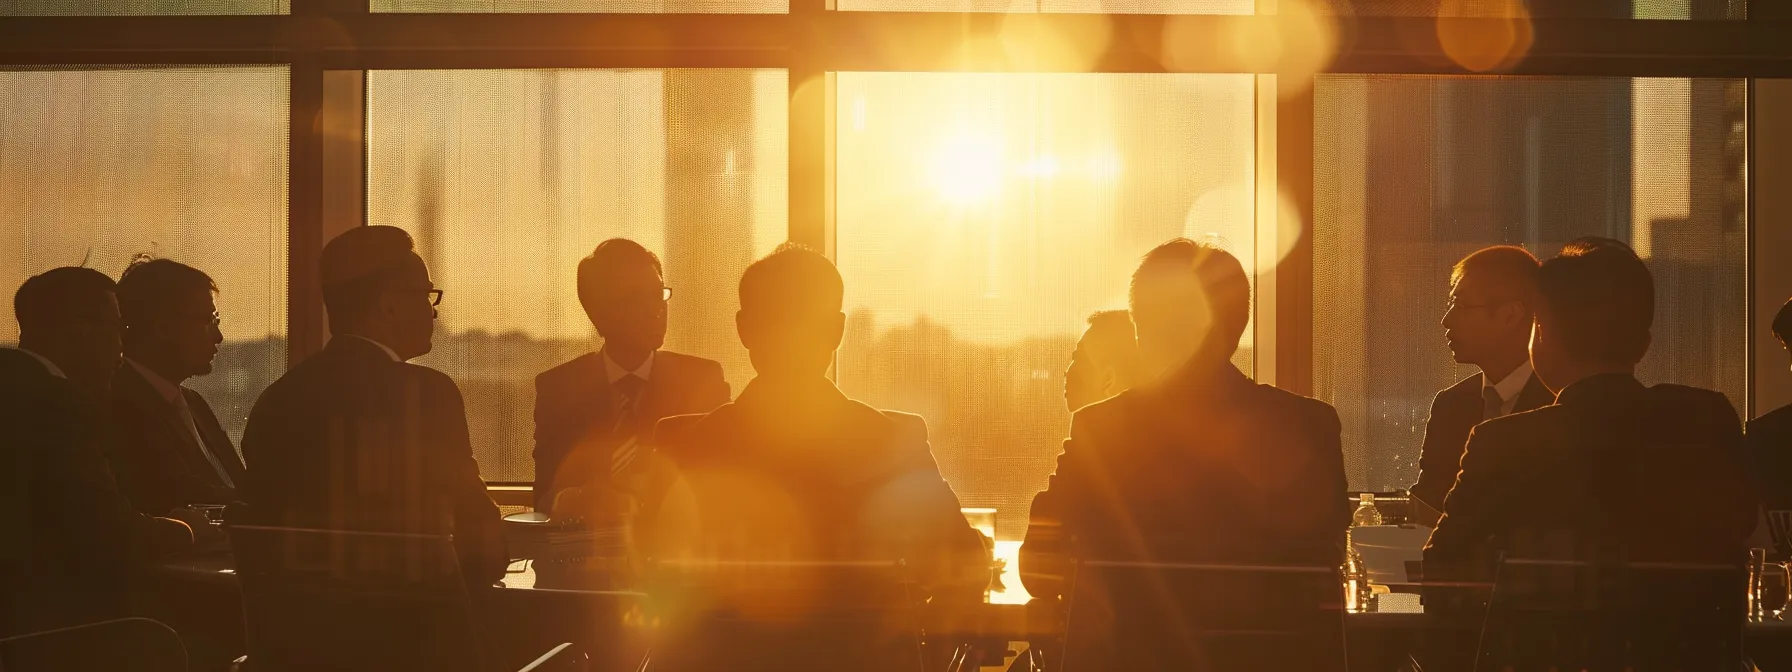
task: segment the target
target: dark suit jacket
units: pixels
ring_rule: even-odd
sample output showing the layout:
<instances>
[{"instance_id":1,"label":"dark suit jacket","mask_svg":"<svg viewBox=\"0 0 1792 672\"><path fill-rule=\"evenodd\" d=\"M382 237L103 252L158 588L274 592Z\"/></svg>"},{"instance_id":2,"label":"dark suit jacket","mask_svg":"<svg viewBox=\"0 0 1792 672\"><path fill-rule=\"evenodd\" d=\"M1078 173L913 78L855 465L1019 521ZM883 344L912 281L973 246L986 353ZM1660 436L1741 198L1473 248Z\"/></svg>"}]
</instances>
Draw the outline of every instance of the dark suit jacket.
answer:
<instances>
[{"instance_id":1,"label":"dark suit jacket","mask_svg":"<svg viewBox=\"0 0 1792 672\"><path fill-rule=\"evenodd\" d=\"M105 417L95 402L66 380L52 377L41 363L23 352L0 348L0 460L4 460L0 514L4 521L4 543L0 545L0 634L89 622L122 615L124 590L133 571L190 546L193 537L184 523L139 514L117 487L103 454Z\"/></svg>"},{"instance_id":2,"label":"dark suit jacket","mask_svg":"<svg viewBox=\"0 0 1792 672\"><path fill-rule=\"evenodd\" d=\"M1457 481L1444 503L1443 514L1424 551L1426 578L1484 579L1491 575L1493 553L1524 543L1525 539L1570 534L1581 544L1597 545L1632 561L1741 563L1746 557L1746 541L1757 521L1757 504L1748 480L1740 420L1722 393L1669 384L1646 387L1630 375L1604 373L1564 388L1555 405L1482 423L1471 434Z\"/></svg>"},{"instance_id":3,"label":"dark suit jacket","mask_svg":"<svg viewBox=\"0 0 1792 672\"><path fill-rule=\"evenodd\" d=\"M913 578L937 595L977 595L988 582L988 556L980 534L971 528L960 510L958 498L939 473L928 443L925 422L920 416L875 409L846 397L825 378L775 383L758 378L743 388L738 400L704 415L666 418L657 429L661 454L674 461L687 488L694 521L672 521L689 527L691 534L663 533L662 538L685 537L693 542L688 550L702 556L754 560L906 560ZM668 501L668 512L680 507Z\"/></svg>"},{"instance_id":4,"label":"dark suit jacket","mask_svg":"<svg viewBox=\"0 0 1792 672\"><path fill-rule=\"evenodd\" d=\"M236 490L221 479L186 426L174 409L136 368L128 362L122 363L113 377L112 414L114 440L110 444L110 460L120 486L138 510L150 515L162 515L172 508L196 503L227 504L237 499ZM182 386L182 391L201 437L235 483L240 483L246 474L234 447L202 395Z\"/></svg>"},{"instance_id":5,"label":"dark suit jacket","mask_svg":"<svg viewBox=\"0 0 1792 672\"><path fill-rule=\"evenodd\" d=\"M536 380L535 427L535 502L537 511L552 513L554 478L575 448L592 452L585 464L607 469L611 452L615 447L609 436L618 404L608 380L603 354L592 352L540 374ZM729 401L730 391L719 362L662 350L657 352L639 412L639 438L649 438L657 421L675 415L706 413Z\"/></svg>"},{"instance_id":6,"label":"dark suit jacket","mask_svg":"<svg viewBox=\"0 0 1792 672\"><path fill-rule=\"evenodd\" d=\"M1746 443L1751 461L1753 480L1765 508L1769 510L1792 510L1792 405L1787 405L1749 421L1747 426Z\"/></svg>"},{"instance_id":7,"label":"dark suit jacket","mask_svg":"<svg viewBox=\"0 0 1792 672\"><path fill-rule=\"evenodd\" d=\"M462 568L471 584L488 584L501 577L508 560L499 511L486 492L473 457L462 396L451 378L431 368L392 360L373 343L354 337L337 337L320 352L297 365L267 389L254 405L245 431L243 450L249 473L240 488L243 501L267 523L300 527L453 535Z\"/></svg>"},{"instance_id":8,"label":"dark suit jacket","mask_svg":"<svg viewBox=\"0 0 1792 672\"><path fill-rule=\"evenodd\" d=\"M1206 373L1138 387L1078 411L1049 486L1035 500L1021 562L1022 574L1055 574L1054 568L1036 571L1039 560L1060 557L1109 560L1334 566L1340 563L1342 534L1351 522L1338 415L1330 405L1252 381L1228 364ZM1051 589L1057 586L1036 581L1026 584Z\"/></svg>"},{"instance_id":9,"label":"dark suit jacket","mask_svg":"<svg viewBox=\"0 0 1792 672\"><path fill-rule=\"evenodd\" d=\"M1411 494L1435 510L1441 510L1445 497L1454 483L1460 467L1462 454L1471 430L1483 421L1483 393L1485 374L1475 374L1436 394L1427 423L1420 458L1420 474L1417 482L1411 488ZM1513 408L1513 413L1528 411L1554 403L1554 396L1533 373L1523 387Z\"/></svg>"}]
</instances>

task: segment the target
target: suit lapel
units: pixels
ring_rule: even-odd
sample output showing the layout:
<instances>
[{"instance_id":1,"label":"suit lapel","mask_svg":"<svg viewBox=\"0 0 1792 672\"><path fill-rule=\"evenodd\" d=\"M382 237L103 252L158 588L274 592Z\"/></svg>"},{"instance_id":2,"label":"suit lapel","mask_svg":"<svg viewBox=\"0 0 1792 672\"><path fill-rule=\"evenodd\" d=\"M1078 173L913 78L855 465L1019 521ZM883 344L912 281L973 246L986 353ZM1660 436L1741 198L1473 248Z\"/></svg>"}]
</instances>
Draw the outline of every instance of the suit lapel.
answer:
<instances>
[{"instance_id":1,"label":"suit lapel","mask_svg":"<svg viewBox=\"0 0 1792 672\"><path fill-rule=\"evenodd\" d=\"M190 474L211 474L211 467L204 459L196 438L179 418L172 404L165 400L135 368L128 363L124 363L126 385L119 392L127 395L132 403L154 418L169 440L168 444L176 454L178 460ZM207 481L217 480L214 474Z\"/></svg>"},{"instance_id":2,"label":"suit lapel","mask_svg":"<svg viewBox=\"0 0 1792 672\"><path fill-rule=\"evenodd\" d=\"M232 442L203 397L193 390L182 388L182 392L194 417L195 424L213 455L218 459L234 483L241 483L245 475L245 470Z\"/></svg>"}]
</instances>

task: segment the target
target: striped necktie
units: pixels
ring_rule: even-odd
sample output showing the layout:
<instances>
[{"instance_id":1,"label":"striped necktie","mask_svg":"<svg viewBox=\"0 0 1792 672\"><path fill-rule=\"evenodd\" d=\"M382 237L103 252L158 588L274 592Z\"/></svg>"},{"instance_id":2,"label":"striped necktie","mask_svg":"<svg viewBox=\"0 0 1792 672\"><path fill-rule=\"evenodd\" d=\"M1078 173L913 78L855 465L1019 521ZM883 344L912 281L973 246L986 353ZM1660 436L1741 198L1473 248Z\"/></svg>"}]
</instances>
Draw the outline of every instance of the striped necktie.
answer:
<instances>
[{"instance_id":1,"label":"striped necktie","mask_svg":"<svg viewBox=\"0 0 1792 672\"><path fill-rule=\"evenodd\" d=\"M638 438L639 422L637 416L639 398L646 384L644 380L632 374L627 374L613 383L612 387L620 398L620 402L616 416L616 423L611 431L617 446L613 451L611 469L613 476L625 473L634 462L637 456L639 443Z\"/></svg>"}]
</instances>

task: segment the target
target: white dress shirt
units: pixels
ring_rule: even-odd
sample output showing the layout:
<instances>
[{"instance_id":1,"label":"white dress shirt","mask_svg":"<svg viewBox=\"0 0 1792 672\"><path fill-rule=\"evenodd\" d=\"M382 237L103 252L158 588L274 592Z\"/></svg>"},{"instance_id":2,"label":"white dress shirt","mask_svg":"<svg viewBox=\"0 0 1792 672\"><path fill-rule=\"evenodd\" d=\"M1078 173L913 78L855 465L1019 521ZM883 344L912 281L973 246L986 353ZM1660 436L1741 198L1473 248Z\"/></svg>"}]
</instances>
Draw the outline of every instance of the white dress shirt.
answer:
<instances>
[{"instance_id":1,"label":"white dress shirt","mask_svg":"<svg viewBox=\"0 0 1792 672\"><path fill-rule=\"evenodd\" d=\"M1532 376L1534 367L1527 361L1523 363L1503 379L1492 386L1499 395L1502 402L1501 409L1501 416L1508 415L1512 413L1520 395Z\"/></svg>"},{"instance_id":2,"label":"white dress shirt","mask_svg":"<svg viewBox=\"0 0 1792 672\"><path fill-rule=\"evenodd\" d=\"M607 381L613 384L626 375L633 374L644 382L650 380L651 372L657 351L651 352L637 368L632 371L624 368L613 360L605 350L602 354L605 365Z\"/></svg>"}]
</instances>

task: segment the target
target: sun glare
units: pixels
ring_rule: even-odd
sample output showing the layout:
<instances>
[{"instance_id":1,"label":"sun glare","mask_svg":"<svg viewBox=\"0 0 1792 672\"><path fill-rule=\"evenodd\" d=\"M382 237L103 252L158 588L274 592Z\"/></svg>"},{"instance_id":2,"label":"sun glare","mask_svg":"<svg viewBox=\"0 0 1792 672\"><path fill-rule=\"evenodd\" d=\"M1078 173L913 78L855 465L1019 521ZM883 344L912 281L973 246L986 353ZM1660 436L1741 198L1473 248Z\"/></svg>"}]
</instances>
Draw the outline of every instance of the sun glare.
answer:
<instances>
[{"instance_id":1,"label":"sun glare","mask_svg":"<svg viewBox=\"0 0 1792 672\"><path fill-rule=\"evenodd\" d=\"M956 205L973 205L990 201L1002 188L1003 154L1001 145L988 134L965 130L960 130L949 135L939 146L931 171L936 187L943 198Z\"/></svg>"}]
</instances>

